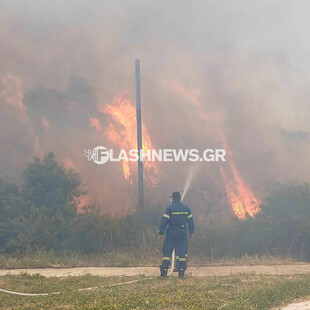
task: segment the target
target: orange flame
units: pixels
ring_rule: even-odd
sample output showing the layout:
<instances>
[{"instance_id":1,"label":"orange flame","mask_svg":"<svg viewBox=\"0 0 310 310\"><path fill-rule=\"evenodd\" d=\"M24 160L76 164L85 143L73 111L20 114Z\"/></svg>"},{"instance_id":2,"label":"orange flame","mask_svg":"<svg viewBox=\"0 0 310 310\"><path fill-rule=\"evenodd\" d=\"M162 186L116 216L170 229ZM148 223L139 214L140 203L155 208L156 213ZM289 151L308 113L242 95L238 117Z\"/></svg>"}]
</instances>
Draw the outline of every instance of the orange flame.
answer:
<instances>
[{"instance_id":1,"label":"orange flame","mask_svg":"<svg viewBox=\"0 0 310 310\"><path fill-rule=\"evenodd\" d=\"M77 198L76 199L77 213L81 214L85 212L85 207L86 209L89 204L87 197L88 196L83 195Z\"/></svg>"},{"instance_id":2,"label":"orange flame","mask_svg":"<svg viewBox=\"0 0 310 310\"><path fill-rule=\"evenodd\" d=\"M33 137L33 142L34 150L36 155L42 156L43 152L40 143L40 137L35 135L35 131L32 123L27 114L27 109L23 101L24 97L24 93L23 80L19 77L9 73L1 77L0 92L0 99L3 98L5 103L12 107L13 109L17 111L16 115L25 126L26 130L29 135Z\"/></svg>"},{"instance_id":3,"label":"orange flame","mask_svg":"<svg viewBox=\"0 0 310 310\"><path fill-rule=\"evenodd\" d=\"M120 148L126 150L127 152L131 149L137 149L136 132L136 124L135 120L136 112L135 108L130 99L129 100L125 94L121 94L113 98L112 103L108 105L103 105L99 107L99 112L109 116L110 120L106 133L108 139ZM154 162L147 161L144 157L145 174L146 180L153 184L153 185L157 183L157 178L158 172ZM124 177L130 182L132 182L133 170L136 166L136 162L133 162L122 160L122 166ZM144 154L148 150L152 149L152 145L150 137L144 124L142 124L143 146L142 146ZM90 119L90 124L98 130L101 130L101 126L98 119Z\"/></svg>"},{"instance_id":4,"label":"orange flame","mask_svg":"<svg viewBox=\"0 0 310 310\"><path fill-rule=\"evenodd\" d=\"M228 199L236 216L241 219L246 219L247 214L248 215L254 218L256 214L261 211L260 206L260 202L250 188L246 185L239 172L233 159L232 153L223 134L222 133L222 137L224 148L227 152L229 168L234 182L230 182L228 177L223 168L224 167L220 167L220 172L223 180L225 184L225 188Z\"/></svg>"},{"instance_id":5,"label":"orange flame","mask_svg":"<svg viewBox=\"0 0 310 310\"><path fill-rule=\"evenodd\" d=\"M24 95L23 92L23 85L22 80L18 77L11 74L8 74L7 76L2 79L2 84L3 88L1 92L1 95L5 98L7 103L16 108L19 112L19 113L24 114L26 113L26 109L23 100Z\"/></svg>"},{"instance_id":6,"label":"orange flame","mask_svg":"<svg viewBox=\"0 0 310 310\"><path fill-rule=\"evenodd\" d=\"M66 158L64 161L64 166L68 169L76 169L76 165L75 164L70 158Z\"/></svg>"},{"instance_id":7,"label":"orange flame","mask_svg":"<svg viewBox=\"0 0 310 310\"><path fill-rule=\"evenodd\" d=\"M99 119L97 118L89 117L89 122L90 126L96 128L99 132L102 129L100 123Z\"/></svg>"}]
</instances>

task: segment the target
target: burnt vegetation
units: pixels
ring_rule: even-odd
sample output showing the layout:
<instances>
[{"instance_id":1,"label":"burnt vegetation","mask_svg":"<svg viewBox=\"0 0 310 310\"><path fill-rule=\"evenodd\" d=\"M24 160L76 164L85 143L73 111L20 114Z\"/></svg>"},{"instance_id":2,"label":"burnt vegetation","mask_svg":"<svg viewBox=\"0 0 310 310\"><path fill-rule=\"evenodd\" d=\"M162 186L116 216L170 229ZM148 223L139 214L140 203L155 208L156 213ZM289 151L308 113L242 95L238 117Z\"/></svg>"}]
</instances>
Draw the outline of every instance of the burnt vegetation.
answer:
<instances>
[{"instance_id":1,"label":"burnt vegetation","mask_svg":"<svg viewBox=\"0 0 310 310\"><path fill-rule=\"evenodd\" d=\"M24 172L24 184L19 188L16 184L11 184L2 179L0 183L0 245L2 253L10 255L21 255L39 250L59 252L72 251L85 254L97 253L110 253L114 251L126 251L133 254L143 249L144 253L150 253L159 247L156 233L162 210L166 206L146 206L146 210L143 214L137 211L121 218L116 218L100 213L96 206L79 206L79 197L84 194L82 181L79 175L71 169L66 169L56 161L53 154L49 153L42 159L34 158ZM310 184L297 182L293 184L272 184L268 189L268 193L261 207L262 211L254 218L238 219L231 213L223 222L223 212L229 215L229 210L224 208L222 202L225 198L224 189L219 185L209 188L193 188L190 192L191 201L196 201L197 206L192 206L197 219L197 228L196 237L191 244L191 255L214 259L228 257L237 258L246 254L262 256L267 254L307 261L310 260Z\"/></svg>"}]
</instances>

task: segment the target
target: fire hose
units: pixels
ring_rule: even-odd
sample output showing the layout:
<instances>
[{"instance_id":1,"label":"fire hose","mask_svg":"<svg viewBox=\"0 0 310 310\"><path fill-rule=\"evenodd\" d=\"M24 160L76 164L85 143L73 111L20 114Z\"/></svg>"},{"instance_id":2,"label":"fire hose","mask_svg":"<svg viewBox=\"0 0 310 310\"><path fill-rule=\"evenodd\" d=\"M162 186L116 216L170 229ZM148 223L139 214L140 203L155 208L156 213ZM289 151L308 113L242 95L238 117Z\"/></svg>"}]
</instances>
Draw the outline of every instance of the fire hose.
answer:
<instances>
[{"instance_id":1,"label":"fire hose","mask_svg":"<svg viewBox=\"0 0 310 310\"><path fill-rule=\"evenodd\" d=\"M120 286L122 285L136 283L145 280L153 279L153 277L150 277L146 278L140 279L124 282L107 285L92 287L84 288L73 290L74 291L85 291L97 289L102 288L108 288L116 286ZM26 296L42 296L57 295L62 293L64 292L60 292L42 293L24 293L18 292L2 289L0 289L0 293L9 294L9 295Z\"/></svg>"},{"instance_id":2,"label":"fire hose","mask_svg":"<svg viewBox=\"0 0 310 310\"><path fill-rule=\"evenodd\" d=\"M88 291L97 289L102 288L108 288L118 286L135 283L140 282L144 280L148 280L155 279L154 277L149 277L141 279L140 279L123 282L107 285L98 286L94 287L83 288L74 290L72 291ZM0 293L18 296L32 297L37 296L43 296L58 295L64 292L62 292L40 293L26 293L18 292L2 289L0 287ZM168 274L169 275L173 272L175 264L175 250L173 250L172 257L171 261L172 261Z\"/></svg>"}]
</instances>

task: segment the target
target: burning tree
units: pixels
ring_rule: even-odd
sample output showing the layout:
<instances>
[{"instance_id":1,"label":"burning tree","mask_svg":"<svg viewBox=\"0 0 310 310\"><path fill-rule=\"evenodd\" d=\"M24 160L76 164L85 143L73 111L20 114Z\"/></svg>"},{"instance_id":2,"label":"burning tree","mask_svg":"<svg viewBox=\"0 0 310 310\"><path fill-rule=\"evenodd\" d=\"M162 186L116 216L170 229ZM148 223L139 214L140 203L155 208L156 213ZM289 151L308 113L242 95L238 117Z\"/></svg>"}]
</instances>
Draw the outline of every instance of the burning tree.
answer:
<instances>
[{"instance_id":1,"label":"burning tree","mask_svg":"<svg viewBox=\"0 0 310 310\"><path fill-rule=\"evenodd\" d=\"M99 119L97 118L90 118L90 125L107 136L108 140L120 149L125 149L127 152L131 149L137 149L136 132L136 126L134 121L136 116L136 111L132 102L125 93L123 93L113 98L112 102L109 104L99 106L99 112L108 117L109 121L107 128L103 128ZM155 163L144 160L144 168L146 181L154 185L158 182L158 168ZM136 171L137 162L131 162L123 160L122 163L123 174L125 179L132 183L133 181L134 171ZM144 153L153 148L150 136L145 125L142 123L143 143L143 151Z\"/></svg>"},{"instance_id":2,"label":"burning tree","mask_svg":"<svg viewBox=\"0 0 310 310\"><path fill-rule=\"evenodd\" d=\"M229 203L230 203L235 214L239 219L245 219L247 215L251 217L255 217L255 215L261 211L260 206L260 202L253 192L243 179L234 161L233 155L231 150L228 145L226 138L222 133L221 136L222 140L225 151L226 150L228 158L228 167L231 177L230 179L228 174L227 174L224 168L220 166L220 173L225 184L225 188Z\"/></svg>"}]
</instances>

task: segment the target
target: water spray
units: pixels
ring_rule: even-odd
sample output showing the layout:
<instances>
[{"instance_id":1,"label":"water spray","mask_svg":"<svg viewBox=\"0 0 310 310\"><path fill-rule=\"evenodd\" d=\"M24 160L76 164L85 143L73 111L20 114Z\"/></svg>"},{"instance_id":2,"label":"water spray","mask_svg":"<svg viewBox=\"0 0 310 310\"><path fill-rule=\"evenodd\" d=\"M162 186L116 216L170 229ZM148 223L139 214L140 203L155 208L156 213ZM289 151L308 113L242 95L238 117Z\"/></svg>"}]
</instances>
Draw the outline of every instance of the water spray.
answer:
<instances>
[{"instance_id":1,"label":"water spray","mask_svg":"<svg viewBox=\"0 0 310 310\"><path fill-rule=\"evenodd\" d=\"M184 199L192 183L193 179L196 174L198 170L198 165L193 165L195 166L191 166L189 170L188 176L187 176L183 192L182 193L181 202Z\"/></svg>"}]
</instances>

